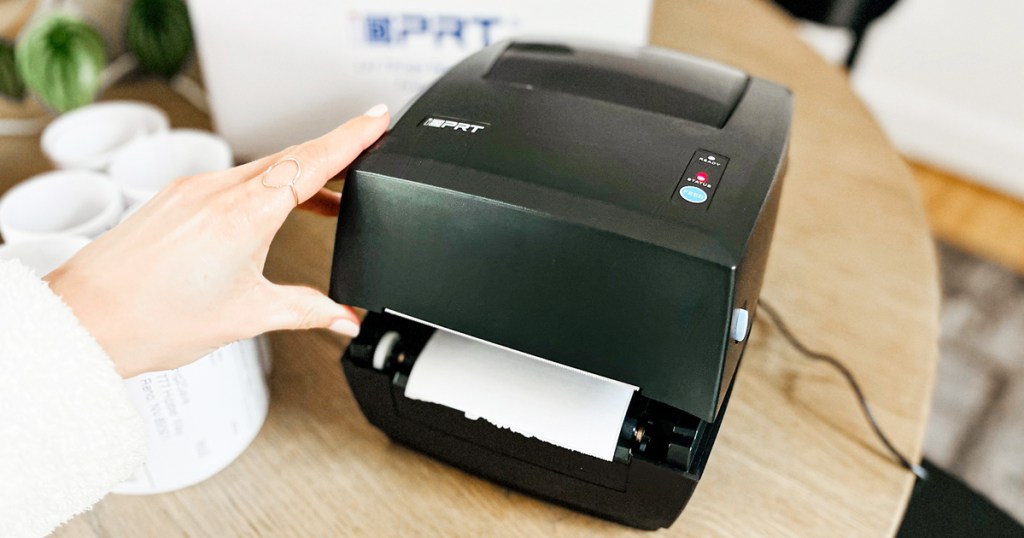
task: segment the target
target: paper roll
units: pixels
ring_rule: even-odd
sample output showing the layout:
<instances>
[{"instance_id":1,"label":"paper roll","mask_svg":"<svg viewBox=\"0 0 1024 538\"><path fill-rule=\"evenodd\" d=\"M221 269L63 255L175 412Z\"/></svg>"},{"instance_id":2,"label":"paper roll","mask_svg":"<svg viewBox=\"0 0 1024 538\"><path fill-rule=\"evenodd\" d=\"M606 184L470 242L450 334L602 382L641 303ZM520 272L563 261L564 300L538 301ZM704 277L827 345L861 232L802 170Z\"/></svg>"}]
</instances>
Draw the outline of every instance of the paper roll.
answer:
<instances>
[{"instance_id":1,"label":"paper roll","mask_svg":"<svg viewBox=\"0 0 1024 538\"><path fill-rule=\"evenodd\" d=\"M190 364L174 370L148 373L126 380L128 392L143 418L149 439L149 452L146 460L129 479L114 488L113 493L138 495L153 494L177 490L203 481L225 468L241 455L258 434L267 416L269 401L268 374L270 357L264 336L231 343Z\"/></svg>"},{"instance_id":2,"label":"paper roll","mask_svg":"<svg viewBox=\"0 0 1024 538\"><path fill-rule=\"evenodd\" d=\"M635 387L616 381L442 330L436 330L416 360L405 388L405 396L411 399L434 403L462 411L471 420L482 418L497 426L565 448L606 460L612 461L623 421Z\"/></svg>"}]
</instances>

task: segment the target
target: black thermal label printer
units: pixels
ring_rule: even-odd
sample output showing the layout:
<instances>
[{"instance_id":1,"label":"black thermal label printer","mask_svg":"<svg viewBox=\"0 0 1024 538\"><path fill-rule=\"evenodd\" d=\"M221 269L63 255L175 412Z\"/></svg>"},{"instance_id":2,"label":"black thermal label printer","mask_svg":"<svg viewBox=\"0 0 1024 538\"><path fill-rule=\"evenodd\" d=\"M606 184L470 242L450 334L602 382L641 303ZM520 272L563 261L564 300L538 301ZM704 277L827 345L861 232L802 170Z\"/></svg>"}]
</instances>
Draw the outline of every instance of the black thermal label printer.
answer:
<instances>
[{"instance_id":1,"label":"black thermal label printer","mask_svg":"<svg viewBox=\"0 0 1024 538\"><path fill-rule=\"evenodd\" d=\"M350 167L343 192L330 289L332 299L369 310L361 331L342 357L343 371L367 419L393 439L490 480L584 512L646 530L670 526L688 501L707 462L725 411L756 308L777 211L792 113L792 94L783 87L709 61L656 49L617 49L562 42L511 41L491 45L455 66L406 108L385 137ZM417 360L436 332L444 329L578 372L633 386L610 457L603 458L558 446L440 404L406 397L407 383L416 376Z\"/></svg>"}]
</instances>

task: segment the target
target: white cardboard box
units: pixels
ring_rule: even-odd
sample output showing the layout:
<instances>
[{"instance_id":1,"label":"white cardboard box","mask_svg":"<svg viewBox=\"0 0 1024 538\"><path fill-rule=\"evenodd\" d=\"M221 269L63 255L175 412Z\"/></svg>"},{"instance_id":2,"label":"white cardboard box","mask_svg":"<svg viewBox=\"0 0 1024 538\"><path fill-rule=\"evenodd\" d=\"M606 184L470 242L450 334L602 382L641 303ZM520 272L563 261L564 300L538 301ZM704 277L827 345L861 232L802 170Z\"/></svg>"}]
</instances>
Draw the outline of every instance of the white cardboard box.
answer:
<instances>
[{"instance_id":1,"label":"white cardboard box","mask_svg":"<svg viewBox=\"0 0 1024 538\"><path fill-rule=\"evenodd\" d=\"M294 0L288 3L277 0L189 0L189 8L216 130L229 141L238 157L254 158L322 134L381 101L396 111L449 67L489 43L523 34L596 40L631 46L647 45L651 0L430 0Z\"/></svg>"}]
</instances>

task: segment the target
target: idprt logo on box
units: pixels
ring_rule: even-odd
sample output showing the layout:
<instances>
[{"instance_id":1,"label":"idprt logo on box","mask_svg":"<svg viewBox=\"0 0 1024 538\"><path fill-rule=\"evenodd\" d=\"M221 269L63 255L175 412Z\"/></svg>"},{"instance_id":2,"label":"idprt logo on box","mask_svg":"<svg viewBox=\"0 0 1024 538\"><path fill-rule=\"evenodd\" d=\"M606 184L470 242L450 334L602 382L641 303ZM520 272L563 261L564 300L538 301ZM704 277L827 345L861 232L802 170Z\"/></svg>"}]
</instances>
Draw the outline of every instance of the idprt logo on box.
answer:
<instances>
[{"instance_id":1,"label":"idprt logo on box","mask_svg":"<svg viewBox=\"0 0 1024 538\"><path fill-rule=\"evenodd\" d=\"M363 36L366 42L372 45L404 45L412 43L421 44L432 43L436 45L452 43L462 47L482 48L490 44L494 39L493 29L503 24L503 18L496 16L472 16L429 14L404 14L368 14L362 16Z\"/></svg>"}]
</instances>

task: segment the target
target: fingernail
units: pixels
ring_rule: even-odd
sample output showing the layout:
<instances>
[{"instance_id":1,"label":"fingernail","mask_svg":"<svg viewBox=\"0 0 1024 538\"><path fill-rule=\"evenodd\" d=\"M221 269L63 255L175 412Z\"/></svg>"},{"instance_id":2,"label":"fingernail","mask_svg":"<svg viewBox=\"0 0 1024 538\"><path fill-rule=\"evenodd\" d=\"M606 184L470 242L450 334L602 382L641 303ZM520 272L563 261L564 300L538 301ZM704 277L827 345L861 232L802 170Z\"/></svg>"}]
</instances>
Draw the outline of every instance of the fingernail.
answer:
<instances>
[{"instance_id":1,"label":"fingernail","mask_svg":"<svg viewBox=\"0 0 1024 538\"><path fill-rule=\"evenodd\" d=\"M388 108L386 104L379 104L374 106L365 112L363 116L374 117L380 117L388 112Z\"/></svg>"},{"instance_id":2,"label":"fingernail","mask_svg":"<svg viewBox=\"0 0 1024 538\"><path fill-rule=\"evenodd\" d=\"M339 318L329 326L329 330L350 337L356 337L360 331L360 326L348 318Z\"/></svg>"}]
</instances>

